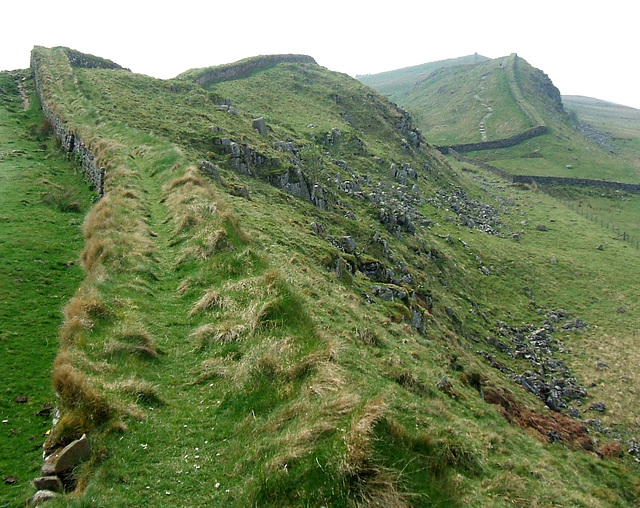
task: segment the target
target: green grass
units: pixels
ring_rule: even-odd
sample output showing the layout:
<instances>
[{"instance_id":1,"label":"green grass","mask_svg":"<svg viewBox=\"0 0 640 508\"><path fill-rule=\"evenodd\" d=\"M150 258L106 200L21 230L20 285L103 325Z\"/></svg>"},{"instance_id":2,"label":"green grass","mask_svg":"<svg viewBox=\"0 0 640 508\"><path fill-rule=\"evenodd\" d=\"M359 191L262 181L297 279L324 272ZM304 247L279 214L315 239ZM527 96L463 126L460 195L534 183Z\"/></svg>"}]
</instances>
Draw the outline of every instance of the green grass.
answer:
<instances>
[{"instance_id":1,"label":"green grass","mask_svg":"<svg viewBox=\"0 0 640 508\"><path fill-rule=\"evenodd\" d=\"M441 69L451 67L466 65L472 65L489 59L480 55L475 54L467 56L434 62L432 62L377 74L358 76L359 80L395 101L397 96L412 89L416 84L425 79L431 74Z\"/></svg>"},{"instance_id":2,"label":"green grass","mask_svg":"<svg viewBox=\"0 0 640 508\"><path fill-rule=\"evenodd\" d=\"M572 96L563 96L563 101L567 110L576 115L579 120L587 123L597 130L606 134L605 138L608 142L610 148L621 158L638 168L640 163L637 153L640 148L640 112L636 109L584 97Z\"/></svg>"},{"instance_id":3,"label":"green grass","mask_svg":"<svg viewBox=\"0 0 640 508\"><path fill-rule=\"evenodd\" d=\"M546 444L508 421L481 397L478 387L509 387L521 406L545 414L542 404L514 385L476 353L499 321L539 324L542 319L529 301L548 308L562 307L592 323L587 333L562 337L576 354L563 356L580 379L597 381L592 400L604 400L611 409L601 417L607 426L622 423L630 433L639 429L620 371L632 376L637 361L629 352L635 339L626 332L637 313L637 252L603 238L603 230L533 189L505 185L491 175L452 168L428 148L421 154L402 147L398 110L351 79L313 66L280 65L208 91L191 84L155 80L118 71L72 69L57 50L38 48L40 76L47 81L45 95L70 128L79 131L107 169L107 194L84 218L83 280L74 298L67 303L55 373L64 424L54 429L50 446L88 430L94 457L78 471L80 489L50 504L54 506L193 506L211 504L230 506L545 506L632 506L640 497L636 467L630 457L603 460L560 443ZM216 152L212 137L225 136L275 156L274 142L290 139L321 158L320 181L337 196L328 212L280 191L261 179L235 175L225 154ZM416 187L423 199L412 205L422 213L414 234L391 234L378 219L380 206L335 189L335 172L348 173L332 160L343 157L366 191L398 192L389 163L409 163L420 171ZM457 192L497 208L503 236L492 236L462 225L443 195ZM413 331L406 301L387 302L373 295L375 285L413 292L429 324L425 335ZM357 267L375 261L405 278L394 284L371 280L358 270L339 278L332 265L338 257ZM314 122L322 134L337 126L348 141L326 147L308 123ZM218 165L220 177L216 182L194 168L203 157ZM329 239L349 235L356 243L355 254L340 253ZM628 347L623 355L601 347L601 331ZM255 133L250 120L263 115L272 129L266 137ZM605 354L616 370L594 373L595 357ZM450 396L435 387L445 374L452 380L456 396ZM218 96L229 96L238 116L217 109ZM625 315L614 312L622 298L629 310ZM236 195L234 184L246 187L248 198ZM354 151L354 136L368 149ZM480 271L481 264L491 268L489 277ZM510 233L522 231L517 243Z\"/></svg>"},{"instance_id":4,"label":"green grass","mask_svg":"<svg viewBox=\"0 0 640 508\"><path fill-rule=\"evenodd\" d=\"M513 94L509 82L510 77L506 70L513 62L508 58L483 61L469 65L456 65L436 70L432 73L415 80L411 87L396 84L390 96L395 101L414 115L418 126L428 141L436 145L448 145L483 141L479 127L480 123L485 120L486 140L494 140L510 137L524 131L533 126L518 100ZM377 82L374 76L362 81L376 87ZM489 106L494 111L489 115ZM387 88L376 88L381 91Z\"/></svg>"},{"instance_id":5,"label":"green grass","mask_svg":"<svg viewBox=\"0 0 640 508\"><path fill-rule=\"evenodd\" d=\"M61 155L46 129L42 129L44 120L30 79L23 82L30 99L30 108L25 112L14 80L5 72L0 77L0 230L0 357L0 374L4 380L0 404L0 477L15 476L16 484L0 483L0 505L6 506L26 497L31 489L31 482L41 468L43 436L50 428L55 397L51 385L51 367L58 348L57 334L62 320L62 308L73 294L82 278L77 257L83 243L81 228L84 212L88 209L91 193L79 174L79 168ZM16 77L21 80L27 73L20 73Z\"/></svg>"}]
</instances>

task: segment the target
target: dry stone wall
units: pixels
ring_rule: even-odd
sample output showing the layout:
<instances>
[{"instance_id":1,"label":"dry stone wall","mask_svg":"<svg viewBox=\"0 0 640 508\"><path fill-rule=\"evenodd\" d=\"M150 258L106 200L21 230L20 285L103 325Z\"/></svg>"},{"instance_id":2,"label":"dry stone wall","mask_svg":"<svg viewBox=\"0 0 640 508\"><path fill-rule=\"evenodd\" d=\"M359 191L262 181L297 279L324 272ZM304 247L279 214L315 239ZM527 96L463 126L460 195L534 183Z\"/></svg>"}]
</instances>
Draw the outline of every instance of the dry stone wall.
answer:
<instances>
[{"instance_id":1,"label":"dry stone wall","mask_svg":"<svg viewBox=\"0 0 640 508\"><path fill-rule=\"evenodd\" d=\"M527 140L547 133L548 129L547 126L542 125L530 129L512 137L496 140L483 142L443 146L437 146L437 149L443 153L446 154L453 150L459 153L483 150L497 149L514 146Z\"/></svg>"},{"instance_id":2,"label":"dry stone wall","mask_svg":"<svg viewBox=\"0 0 640 508\"><path fill-rule=\"evenodd\" d=\"M195 79L195 82L203 86L209 85L215 83L238 79L245 77L253 72L268 68L279 63L305 63L316 64L315 60L311 57L306 55L297 55L289 54L287 55L271 55L247 59L236 63L213 68Z\"/></svg>"},{"instance_id":3,"label":"dry stone wall","mask_svg":"<svg viewBox=\"0 0 640 508\"><path fill-rule=\"evenodd\" d=\"M100 198L104 196L104 192L105 169L97 164L96 159L91 150L87 147L79 136L66 126L62 120L55 114L47 103L42 92L42 86L39 76L37 64L32 57L31 67L34 73L36 88L37 92L45 118L51 123L55 136L59 139L62 148L70 157L74 156L78 158L81 164L83 173L85 177L90 183Z\"/></svg>"},{"instance_id":4,"label":"dry stone wall","mask_svg":"<svg viewBox=\"0 0 640 508\"><path fill-rule=\"evenodd\" d=\"M484 162L471 158L463 156L453 149L449 149L449 153L458 161L469 163L490 171L513 183L528 184L534 184L542 186L566 186L597 187L618 190L636 194L640 194L640 185L603 180L598 180L577 178L525 175L515 175Z\"/></svg>"}]
</instances>

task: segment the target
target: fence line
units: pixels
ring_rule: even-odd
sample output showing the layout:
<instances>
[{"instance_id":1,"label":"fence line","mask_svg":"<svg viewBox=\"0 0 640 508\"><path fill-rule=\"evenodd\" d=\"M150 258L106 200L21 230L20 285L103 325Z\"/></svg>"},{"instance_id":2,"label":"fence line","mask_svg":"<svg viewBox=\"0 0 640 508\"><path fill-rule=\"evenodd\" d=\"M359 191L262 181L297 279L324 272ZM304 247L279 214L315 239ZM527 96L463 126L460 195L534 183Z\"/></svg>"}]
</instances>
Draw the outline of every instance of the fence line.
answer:
<instances>
[{"instance_id":1,"label":"fence line","mask_svg":"<svg viewBox=\"0 0 640 508\"><path fill-rule=\"evenodd\" d=\"M617 235L613 239L619 239L629 243L633 247L640 251L640 239L633 237L627 232L620 229L620 227L606 220L592 211L586 210L572 202L557 197L550 193L547 194L556 199L575 212L593 222L608 230L610 230Z\"/></svg>"},{"instance_id":2,"label":"fence line","mask_svg":"<svg viewBox=\"0 0 640 508\"><path fill-rule=\"evenodd\" d=\"M638 250L640 250L640 239L633 237L625 231L620 232L620 228L612 223L606 222L600 217L591 212L584 210L570 202L555 196L545 188L560 185L588 187L589 186L610 188L636 194L640 194L640 185L600 180L579 179L571 178L516 175L479 160L463 156L453 149L449 149L449 154L459 161L469 163L490 171L512 183L520 183L533 184L540 190L564 204L577 213L597 224L599 220L601 226L611 230L618 235L614 238L628 242Z\"/></svg>"}]
</instances>

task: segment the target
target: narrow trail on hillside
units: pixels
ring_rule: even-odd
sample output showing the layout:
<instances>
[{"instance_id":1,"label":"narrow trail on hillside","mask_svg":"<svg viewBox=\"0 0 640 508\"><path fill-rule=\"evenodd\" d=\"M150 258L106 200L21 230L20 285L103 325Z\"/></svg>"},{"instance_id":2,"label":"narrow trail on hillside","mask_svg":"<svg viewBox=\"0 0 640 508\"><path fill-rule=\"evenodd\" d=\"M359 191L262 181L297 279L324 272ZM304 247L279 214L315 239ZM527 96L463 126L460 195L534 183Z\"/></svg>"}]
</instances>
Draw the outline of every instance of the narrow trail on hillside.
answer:
<instances>
[{"instance_id":1,"label":"narrow trail on hillside","mask_svg":"<svg viewBox=\"0 0 640 508\"><path fill-rule=\"evenodd\" d=\"M480 102L482 106L487 110L487 114L483 117L478 126L480 131L481 136L481 140L484 142L488 140L486 132L486 122L488 118L492 116L494 111L492 107L486 103L484 101L480 96L485 90L484 82L485 76L483 76L479 87L480 89L478 93L473 97Z\"/></svg>"},{"instance_id":2,"label":"narrow trail on hillside","mask_svg":"<svg viewBox=\"0 0 640 508\"><path fill-rule=\"evenodd\" d=\"M30 102L29 97L25 89L23 84L22 79L15 75L11 74L10 75L15 82L22 100L23 110L26 111L30 108Z\"/></svg>"}]
</instances>

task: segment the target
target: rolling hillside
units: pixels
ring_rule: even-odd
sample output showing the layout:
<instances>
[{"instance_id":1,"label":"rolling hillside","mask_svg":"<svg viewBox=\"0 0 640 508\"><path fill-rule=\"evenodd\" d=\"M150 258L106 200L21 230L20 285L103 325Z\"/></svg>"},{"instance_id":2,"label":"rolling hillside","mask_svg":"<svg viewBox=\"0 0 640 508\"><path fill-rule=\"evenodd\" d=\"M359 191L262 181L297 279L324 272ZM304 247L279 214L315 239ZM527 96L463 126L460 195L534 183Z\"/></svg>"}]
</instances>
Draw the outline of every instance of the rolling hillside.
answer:
<instances>
[{"instance_id":1,"label":"rolling hillside","mask_svg":"<svg viewBox=\"0 0 640 508\"><path fill-rule=\"evenodd\" d=\"M470 156L513 174L608 180L638 184L640 175L634 138L617 141L622 150L614 151L606 137L580 123L578 118L565 111L560 92L544 72L531 66L522 58L514 54L508 57L442 69L421 80L416 80L410 89L405 81L393 91L387 90L398 104L410 111L426 140L438 146L455 146L458 151L470 152ZM631 119L626 125L627 129L635 127ZM376 75L367 78L375 83ZM629 144L629 150L625 152L624 144Z\"/></svg>"},{"instance_id":2,"label":"rolling hillside","mask_svg":"<svg viewBox=\"0 0 640 508\"><path fill-rule=\"evenodd\" d=\"M388 97L395 103L398 96L411 90L417 83L426 79L433 73L440 70L451 67L465 65L470 65L485 61L490 59L477 54L467 56L434 62L376 74L365 75L357 77L360 81L377 90Z\"/></svg>"},{"instance_id":3,"label":"rolling hillside","mask_svg":"<svg viewBox=\"0 0 640 508\"><path fill-rule=\"evenodd\" d=\"M49 506L448 506L632 506L640 500L637 462L636 351L638 252L611 238L603 229L531 187L507 185L492 174L447 159L424 138L412 116L357 80L318 66L310 57L287 55L257 57L221 67L193 69L169 81L133 74L109 61L63 48L35 48L32 54L32 101L39 101L62 150L92 178L97 196L83 223L84 246L78 256L85 277L64 307L52 377L61 416L44 443L47 456L87 434L92 456L69 473L60 474L68 492L49 501ZM22 477L16 486L2 490L2 506L20 506L34 491ZM531 123L531 114L522 113L523 129Z\"/></svg>"}]
</instances>

